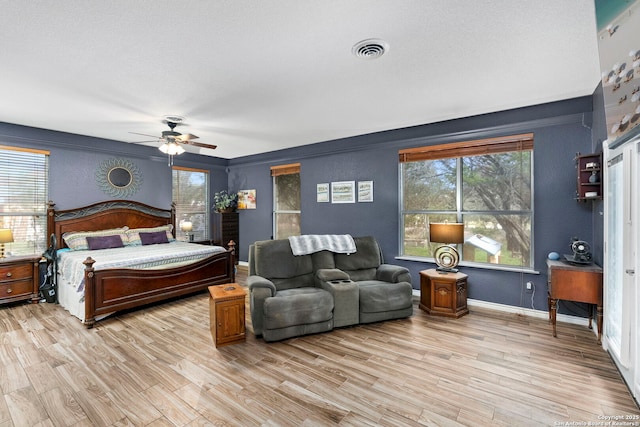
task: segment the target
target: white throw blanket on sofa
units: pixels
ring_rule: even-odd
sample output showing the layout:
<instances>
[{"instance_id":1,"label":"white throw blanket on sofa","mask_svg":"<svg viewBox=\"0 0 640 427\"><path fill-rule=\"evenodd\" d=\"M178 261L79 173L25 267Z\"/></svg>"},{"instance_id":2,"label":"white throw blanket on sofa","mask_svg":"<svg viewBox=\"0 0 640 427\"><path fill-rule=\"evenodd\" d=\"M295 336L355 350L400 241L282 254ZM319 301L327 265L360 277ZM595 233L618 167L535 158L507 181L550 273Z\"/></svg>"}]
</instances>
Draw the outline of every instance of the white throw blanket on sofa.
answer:
<instances>
[{"instance_id":1,"label":"white throw blanket on sofa","mask_svg":"<svg viewBox=\"0 0 640 427\"><path fill-rule=\"evenodd\" d=\"M305 255L321 251L326 250L336 253L341 253L350 254L356 252L356 246L353 237L350 235L346 234L344 235L312 235L290 236L289 239L293 254L297 256L300 255Z\"/></svg>"}]
</instances>

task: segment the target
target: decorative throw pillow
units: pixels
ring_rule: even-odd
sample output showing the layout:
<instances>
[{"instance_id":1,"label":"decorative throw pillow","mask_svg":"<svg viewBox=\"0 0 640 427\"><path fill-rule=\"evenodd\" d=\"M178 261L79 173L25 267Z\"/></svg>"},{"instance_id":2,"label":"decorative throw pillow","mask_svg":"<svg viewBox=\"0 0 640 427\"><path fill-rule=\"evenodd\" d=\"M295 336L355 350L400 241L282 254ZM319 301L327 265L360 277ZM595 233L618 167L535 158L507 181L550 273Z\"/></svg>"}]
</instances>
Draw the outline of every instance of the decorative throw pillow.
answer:
<instances>
[{"instance_id":1,"label":"decorative throw pillow","mask_svg":"<svg viewBox=\"0 0 640 427\"><path fill-rule=\"evenodd\" d=\"M87 237L97 237L113 235L119 235L123 243L127 242L127 237L126 233L127 227L95 231L88 231L70 232L64 233L62 237L68 247L72 250L85 250L89 249L87 239Z\"/></svg>"},{"instance_id":2,"label":"decorative throw pillow","mask_svg":"<svg viewBox=\"0 0 640 427\"><path fill-rule=\"evenodd\" d=\"M168 225L156 227L130 229L126 232L128 241L124 243L129 246L138 246L143 244L140 237L140 233L146 233L165 232L168 242L176 241L172 233L173 227L170 223Z\"/></svg>"},{"instance_id":3,"label":"decorative throw pillow","mask_svg":"<svg viewBox=\"0 0 640 427\"><path fill-rule=\"evenodd\" d=\"M104 249L115 248L119 248L124 246L122 239L119 235L109 235L107 236L90 236L86 237L87 242L89 250Z\"/></svg>"},{"instance_id":4,"label":"decorative throw pillow","mask_svg":"<svg viewBox=\"0 0 640 427\"><path fill-rule=\"evenodd\" d=\"M169 243L167 235L165 231L158 231L156 232L140 232L139 235L141 240L141 244L143 245L160 244L165 243Z\"/></svg>"}]
</instances>

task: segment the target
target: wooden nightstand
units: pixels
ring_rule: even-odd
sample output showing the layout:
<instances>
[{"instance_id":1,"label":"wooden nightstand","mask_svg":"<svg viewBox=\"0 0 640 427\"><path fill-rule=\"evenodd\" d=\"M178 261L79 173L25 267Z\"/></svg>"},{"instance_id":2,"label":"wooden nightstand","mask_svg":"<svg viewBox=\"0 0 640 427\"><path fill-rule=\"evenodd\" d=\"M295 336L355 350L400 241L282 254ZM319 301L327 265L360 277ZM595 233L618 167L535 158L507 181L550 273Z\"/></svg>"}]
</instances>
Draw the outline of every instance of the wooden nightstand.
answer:
<instances>
[{"instance_id":1,"label":"wooden nightstand","mask_svg":"<svg viewBox=\"0 0 640 427\"><path fill-rule=\"evenodd\" d=\"M28 256L16 256L0 259L0 304L4 304L17 301L25 300L29 300L33 303L39 303L39 267L40 255L32 255Z\"/></svg>"},{"instance_id":2,"label":"wooden nightstand","mask_svg":"<svg viewBox=\"0 0 640 427\"><path fill-rule=\"evenodd\" d=\"M212 286L208 287L210 294L210 328L213 340L216 347L245 341L245 302L246 292L238 283L230 283L228 284Z\"/></svg>"},{"instance_id":3,"label":"wooden nightstand","mask_svg":"<svg viewBox=\"0 0 640 427\"><path fill-rule=\"evenodd\" d=\"M462 273L441 273L434 269L426 270L420 272L420 302L419 307L431 315L435 315L459 318L464 315L469 313L467 306L467 275Z\"/></svg>"}]
</instances>

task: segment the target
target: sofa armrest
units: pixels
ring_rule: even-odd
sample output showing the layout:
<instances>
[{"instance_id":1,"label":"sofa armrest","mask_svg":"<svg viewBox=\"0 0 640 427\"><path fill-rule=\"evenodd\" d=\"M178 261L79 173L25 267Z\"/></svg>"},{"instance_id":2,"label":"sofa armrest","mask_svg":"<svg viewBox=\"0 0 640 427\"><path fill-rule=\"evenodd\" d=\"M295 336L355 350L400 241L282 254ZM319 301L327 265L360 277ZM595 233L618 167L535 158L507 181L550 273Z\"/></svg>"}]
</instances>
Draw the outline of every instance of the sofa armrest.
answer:
<instances>
[{"instance_id":1,"label":"sofa armrest","mask_svg":"<svg viewBox=\"0 0 640 427\"><path fill-rule=\"evenodd\" d=\"M404 267L390 264L381 264L377 270L375 279L392 283L407 282L411 284L411 277L410 273L408 269Z\"/></svg>"},{"instance_id":2,"label":"sofa armrest","mask_svg":"<svg viewBox=\"0 0 640 427\"><path fill-rule=\"evenodd\" d=\"M263 288L270 290L270 296L274 296L277 290L274 284L269 280L260 276L255 275L247 277L247 285L251 293L254 289Z\"/></svg>"},{"instance_id":3,"label":"sofa armrest","mask_svg":"<svg viewBox=\"0 0 640 427\"><path fill-rule=\"evenodd\" d=\"M250 309L253 329L256 336L261 336L264 328L264 303L266 299L276 295L276 288L274 284L267 279L260 276L249 276L247 279L247 284L249 288L249 295Z\"/></svg>"}]
</instances>

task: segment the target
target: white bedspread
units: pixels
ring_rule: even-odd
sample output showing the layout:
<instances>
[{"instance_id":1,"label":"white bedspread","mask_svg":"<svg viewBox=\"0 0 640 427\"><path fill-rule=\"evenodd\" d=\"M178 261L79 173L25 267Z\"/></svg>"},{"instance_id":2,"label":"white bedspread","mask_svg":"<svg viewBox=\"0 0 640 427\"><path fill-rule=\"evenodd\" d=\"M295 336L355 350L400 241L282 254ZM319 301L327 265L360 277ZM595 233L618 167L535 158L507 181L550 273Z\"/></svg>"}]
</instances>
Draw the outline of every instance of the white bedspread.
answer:
<instances>
[{"instance_id":1,"label":"white bedspread","mask_svg":"<svg viewBox=\"0 0 640 427\"><path fill-rule=\"evenodd\" d=\"M127 246L122 248L95 250L71 251L64 251L58 252L58 299L60 304L73 315L84 321L84 272L85 266L83 262L89 256L95 260L94 269L99 270L113 268L158 269L174 267L194 262L206 258L212 254L225 251L225 248L218 246L210 246L176 241L172 243L141 246Z\"/></svg>"}]
</instances>

